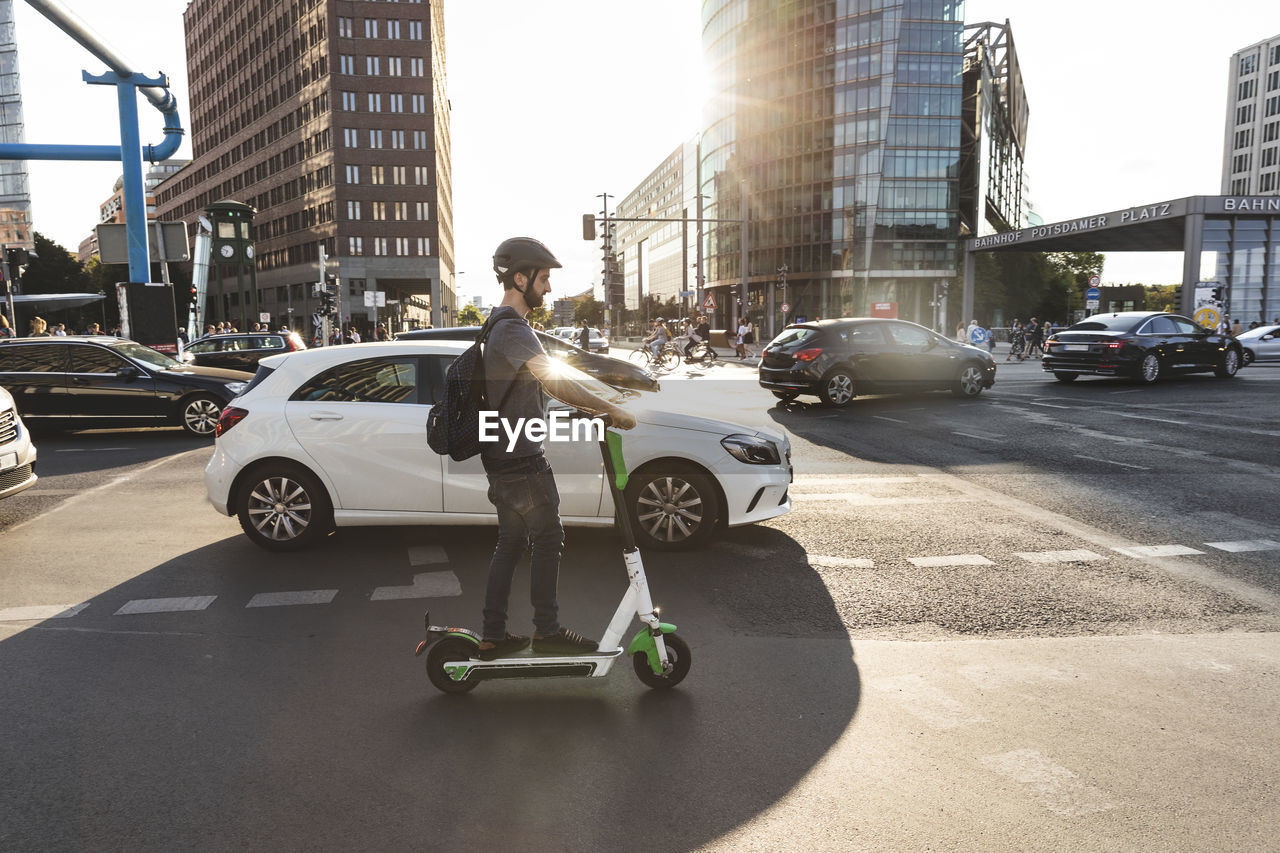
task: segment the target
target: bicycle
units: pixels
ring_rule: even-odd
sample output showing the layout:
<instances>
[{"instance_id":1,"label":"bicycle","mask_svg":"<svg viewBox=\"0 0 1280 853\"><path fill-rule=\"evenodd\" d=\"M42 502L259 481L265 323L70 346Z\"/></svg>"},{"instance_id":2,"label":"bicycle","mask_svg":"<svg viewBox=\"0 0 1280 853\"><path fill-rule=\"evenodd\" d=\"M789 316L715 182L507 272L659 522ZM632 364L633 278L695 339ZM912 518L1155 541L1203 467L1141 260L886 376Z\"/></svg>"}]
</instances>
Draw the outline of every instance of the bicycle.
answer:
<instances>
[{"instance_id":1,"label":"bicycle","mask_svg":"<svg viewBox=\"0 0 1280 853\"><path fill-rule=\"evenodd\" d=\"M690 362L698 364L704 367L710 366L716 363L718 356L714 349L705 341L701 341L693 345L690 351L690 355L687 357Z\"/></svg>"},{"instance_id":2,"label":"bicycle","mask_svg":"<svg viewBox=\"0 0 1280 853\"><path fill-rule=\"evenodd\" d=\"M629 355L629 360L655 372L669 371L677 367L683 356L669 341L662 346L659 356L655 357L648 344L643 344Z\"/></svg>"}]
</instances>

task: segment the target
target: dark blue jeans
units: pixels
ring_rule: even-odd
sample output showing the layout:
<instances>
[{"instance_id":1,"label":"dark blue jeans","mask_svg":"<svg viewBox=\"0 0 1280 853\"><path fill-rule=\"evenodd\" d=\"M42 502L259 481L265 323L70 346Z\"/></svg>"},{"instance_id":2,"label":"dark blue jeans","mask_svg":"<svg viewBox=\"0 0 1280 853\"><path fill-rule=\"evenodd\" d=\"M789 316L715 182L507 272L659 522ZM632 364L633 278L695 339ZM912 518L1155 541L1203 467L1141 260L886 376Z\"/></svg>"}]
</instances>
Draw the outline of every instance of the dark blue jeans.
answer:
<instances>
[{"instance_id":1,"label":"dark blue jeans","mask_svg":"<svg viewBox=\"0 0 1280 853\"><path fill-rule=\"evenodd\" d=\"M499 526L498 538L491 560L483 610L483 638L494 643L506 637L508 604L515 567L527 548L530 552L531 594L535 630L539 636L550 636L559 629L557 593L559 564L562 553L564 536L559 514L559 497L552 469L542 454L513 460L484 461L489 482L488 497L497 510Z\"/></svg>"}]
</instances>

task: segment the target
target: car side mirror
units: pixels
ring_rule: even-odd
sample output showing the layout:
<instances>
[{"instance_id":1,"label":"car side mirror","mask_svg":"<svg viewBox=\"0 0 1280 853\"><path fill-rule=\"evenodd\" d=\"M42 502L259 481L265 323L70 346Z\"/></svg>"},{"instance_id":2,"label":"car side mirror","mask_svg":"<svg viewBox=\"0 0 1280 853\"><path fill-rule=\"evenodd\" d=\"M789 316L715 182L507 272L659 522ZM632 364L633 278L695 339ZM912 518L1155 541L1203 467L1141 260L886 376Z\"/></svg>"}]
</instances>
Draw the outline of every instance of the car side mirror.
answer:
<instances>
[{"instance_id":1,"label":"car side mirror","mask_svg":"<svg viewBox=\"0 0 1280 853\"><path fill-rule=\"evenodd\" d=\"M132 381L140 375L139 369L131 365L124 365L115 372L117 377L126 381Z\"/></svg>"},{"instance_id":2,"label":"car side mirror","mask_svg":"<svg viewBox=\"0 0 1280 853\"><path fill-rule=\"evenodd\" d=\"M1274 340L1276 336L1273 334L1268 334L1261 337L1261 340L1265 341Z\"/></svg>"}]
</instances>

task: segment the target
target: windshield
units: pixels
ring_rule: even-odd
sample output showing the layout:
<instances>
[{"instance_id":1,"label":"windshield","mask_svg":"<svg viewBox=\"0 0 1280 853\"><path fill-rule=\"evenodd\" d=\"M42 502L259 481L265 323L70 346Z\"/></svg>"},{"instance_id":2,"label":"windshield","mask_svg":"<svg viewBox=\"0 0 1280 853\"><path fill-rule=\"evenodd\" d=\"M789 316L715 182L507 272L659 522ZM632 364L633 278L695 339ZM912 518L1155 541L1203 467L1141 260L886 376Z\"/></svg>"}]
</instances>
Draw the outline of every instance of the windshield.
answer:
<instances>
[{"instance_id":1,"label":"windshield","mask_svg":"<svg viewBox=\"0 0 1280 853\"><path fill-rule=\"evenodd\" d=\"M171 369L181 367L180 363L171 357L152 349L131 341L125 341L112 346L112 348L121 354L137 362L162 369Z\"/></svg>"},{"instance_id":2,"label":"windshield","mask_svg":"<svg viewBox=\"0 0 1280 853\"><path fill-rule=\"evenodd\" d=\"M797 344L805 341L818 334L818 330L813 328L803 327L791 327L783 330L769 345L769 347L782 347Z\"/></svg>"},{"instance_id":3,"label":"windshield","mask_svg":"<svg viewBox=\"0 0 1280 853\"><path fill-rule=\"evenodd\" d=\"M1124 331L1130 329L1134 324L1135 316L1124 316L1114 315L1108 317L1096 316L1072 326L1065 331Z\"/></svg>"}]
</instances>

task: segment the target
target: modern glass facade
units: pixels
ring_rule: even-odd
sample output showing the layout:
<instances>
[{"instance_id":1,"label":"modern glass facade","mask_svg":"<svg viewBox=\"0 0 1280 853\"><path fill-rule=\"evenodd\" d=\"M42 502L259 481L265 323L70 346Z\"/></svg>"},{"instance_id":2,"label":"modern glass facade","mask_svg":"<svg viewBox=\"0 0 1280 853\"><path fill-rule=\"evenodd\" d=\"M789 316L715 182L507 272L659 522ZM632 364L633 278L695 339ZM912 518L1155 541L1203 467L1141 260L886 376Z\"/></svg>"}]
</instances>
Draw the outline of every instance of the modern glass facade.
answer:
<instances>
[{"instance_id":1,"label":"modern glass facade","mask_svg":"<svg viewBox=\"0 0 1280 853\"><path fill-rule=\"evenodd\" d=\"M689 201L696 196L696 144L690 142L680 146L634 190L619 202L615 215L624 219L645 217L660 221L618 221L616 231L616 249L621 270L624 276L626 308L637 309L643 298L652 296L661 302L680 298L680 294L696 290L696 241L698 232L696 222L683 222L686 217L696 220L696 206ZM691 308L692 299L685 296L684 308Z\"/></svg>"},{"instance_id":2,"label":"modern glass facade","mask_svg":"<svg viewBox=\"0 0 1280 853\"><path fill-rule=\"evenodd\" d=\"M12 0L0 0L0 143L19 144L25 141L13 4ZM31 225L30 196L26 161L0 160L0 244L34 246Z\"/></svg>"},{"instance_id":3,"label":"modern glass facade","mask_svg":"<svg viewBox=\"0 0 1280 853\"><path fill-rule=\"evenodd\" d=\"M1267 322L1280 316L1280 216L1251 218L1219 216L1209 216L1204 219L1200 261L1200 280L1226 285L1227 299L1226 309L1231 316L1246 323L1255 320Z\"/></svg>"},{"instance_id":4,"label":"modern glass facade","mask_svg":"<svg viewBox=\"0 0 1280 853\"><path fill-rule=\"evenodd\" d=\"M766 331L781 326L783 299L791 306L785 319L862 315L878 310L929 324L936 284L955 277L960 227L958 218L964 59L963 0L823 0L800 3L777 0L703 0L703 43L713 93L701 141L701 183L706 218L748 219L748 316ZM735 317L741 282L741 225L719 224L710 229L707 244L707 285L733 294L720 302L718 321L726 324ZM784 267L786 291L780 289Z\"/></svg>"}]
</instances>

